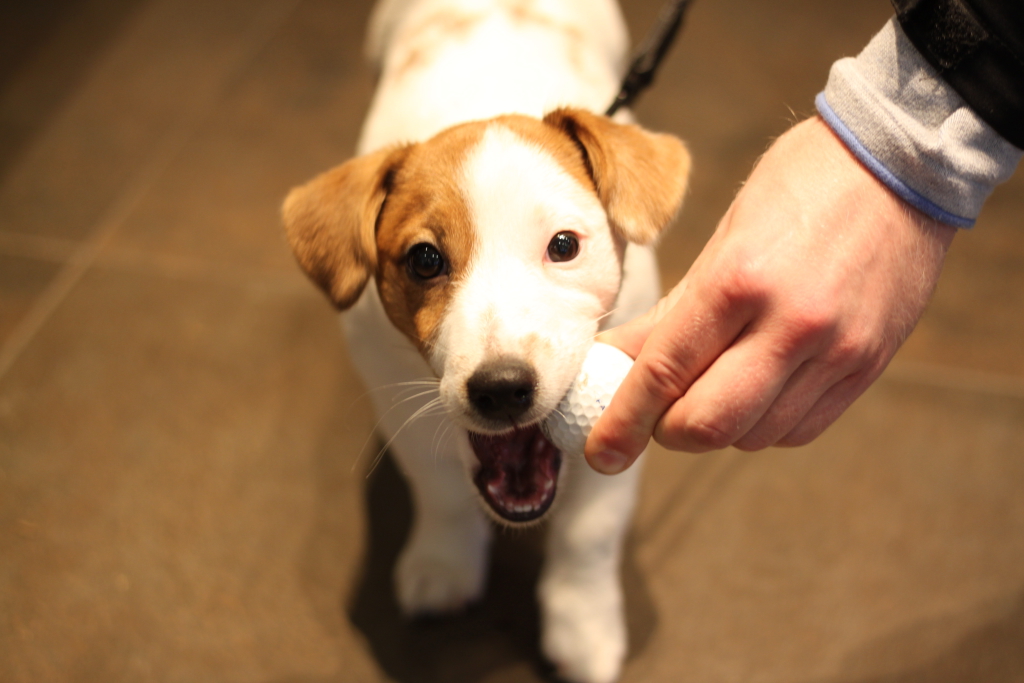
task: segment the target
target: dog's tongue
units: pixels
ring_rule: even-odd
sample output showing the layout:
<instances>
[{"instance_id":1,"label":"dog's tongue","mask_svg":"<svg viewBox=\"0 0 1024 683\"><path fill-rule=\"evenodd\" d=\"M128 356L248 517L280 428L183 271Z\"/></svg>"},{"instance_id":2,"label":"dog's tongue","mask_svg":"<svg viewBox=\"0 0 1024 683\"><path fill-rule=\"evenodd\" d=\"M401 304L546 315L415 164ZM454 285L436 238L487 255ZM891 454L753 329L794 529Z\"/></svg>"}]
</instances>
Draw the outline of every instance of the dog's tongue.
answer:
<instances>
[{"instance_id":1,"label":"dog's tongue","mask_svg":"<svg viewBox=\"0 0 1024 683\"><path fill-rule=\"evenodd\" d=\"M554 498L561 457L560 451L544 437L537 425L513 431L506 435L493 436L470 433L470 441L480 465L474 481L484 498L497 515L506 520L514 522L527 522L538 518L546 512Z\"/></svg>"}]
</instances>

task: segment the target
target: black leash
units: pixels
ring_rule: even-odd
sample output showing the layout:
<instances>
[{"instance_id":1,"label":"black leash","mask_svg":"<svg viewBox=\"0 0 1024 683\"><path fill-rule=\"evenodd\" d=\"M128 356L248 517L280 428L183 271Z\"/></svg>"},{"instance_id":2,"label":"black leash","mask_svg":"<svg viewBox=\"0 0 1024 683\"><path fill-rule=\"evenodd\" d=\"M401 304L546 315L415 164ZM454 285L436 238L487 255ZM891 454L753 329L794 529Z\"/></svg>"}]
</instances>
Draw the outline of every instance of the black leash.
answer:
<instances>
[{"instance_id":1,"label":"black leash","mask_svg":"<svg viewBox=\"0 0 1024 683\"><path fill-rule=\"evenodd\" d=\"M656 24L646 37L638 50L624 79L618 94L607 111L606 116L612 116L622 107L631 105L639 94L652 84L655 72L681 28L685 14L693 0L669 0L663 8Z\"/></svg>"}]
</instances>

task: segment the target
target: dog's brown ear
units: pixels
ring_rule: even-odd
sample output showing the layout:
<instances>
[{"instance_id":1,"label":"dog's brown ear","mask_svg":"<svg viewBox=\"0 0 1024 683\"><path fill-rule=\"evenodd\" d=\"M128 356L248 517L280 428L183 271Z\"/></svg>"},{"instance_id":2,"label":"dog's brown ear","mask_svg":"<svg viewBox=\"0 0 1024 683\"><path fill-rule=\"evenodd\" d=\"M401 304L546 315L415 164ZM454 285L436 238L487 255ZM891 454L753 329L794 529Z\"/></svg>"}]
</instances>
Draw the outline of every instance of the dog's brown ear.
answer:
<instances>
[{"instance_id":1,"label":"dog's brown ear","mask_svg":"<svg viewBox=\"0 0 1024 683\"><path fill-rule=\"evenodd\" d=\"M339 309L347 309L355 303L377 266L375 231L377 218L387 194L392 175L409 147L385 149L353 159L318 176L304 185L293 189L284 202L282 214L288 240L301 267Z\"/></svg>"},{"instance_id":2,"label":"dog's brown ear","mask_svg":"<svg viewBox=\"0 0 1024 683\"><path fill-rule=\"evenodd\" d=\"M567 133L579 146L613 230L630 242L645 244L652 242L675 216L682 203L690 168L690 156L683 142L672 135L651 133L635 125L618 124L605 117L575 108L560 108L547 114L543 120Z\"/></svg>"}]
</instances>

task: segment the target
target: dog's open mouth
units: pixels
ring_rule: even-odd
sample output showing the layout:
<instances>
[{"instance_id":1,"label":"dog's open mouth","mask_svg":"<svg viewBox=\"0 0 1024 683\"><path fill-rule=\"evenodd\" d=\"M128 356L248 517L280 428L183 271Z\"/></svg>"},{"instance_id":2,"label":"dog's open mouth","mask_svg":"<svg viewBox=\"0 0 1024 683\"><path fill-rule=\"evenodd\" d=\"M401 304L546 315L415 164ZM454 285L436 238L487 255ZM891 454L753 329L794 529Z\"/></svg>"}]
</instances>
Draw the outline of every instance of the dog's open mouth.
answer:
<instances>
[{"instance_id":1,"label":"dog's open mouth","mask_svg":"<svg viewBox=\"0 0 1024 683\"><path fill-rule=\"evenodd\" d=\"M561 452L545 438L538 425L518 428L509 433L496 436L470 433L470 441L480 466L474 478L474 482L491 509L502 519L512 522L527 522L540 518L549 508L554 500L561 460Z\"/></svg>"}]
</instances>

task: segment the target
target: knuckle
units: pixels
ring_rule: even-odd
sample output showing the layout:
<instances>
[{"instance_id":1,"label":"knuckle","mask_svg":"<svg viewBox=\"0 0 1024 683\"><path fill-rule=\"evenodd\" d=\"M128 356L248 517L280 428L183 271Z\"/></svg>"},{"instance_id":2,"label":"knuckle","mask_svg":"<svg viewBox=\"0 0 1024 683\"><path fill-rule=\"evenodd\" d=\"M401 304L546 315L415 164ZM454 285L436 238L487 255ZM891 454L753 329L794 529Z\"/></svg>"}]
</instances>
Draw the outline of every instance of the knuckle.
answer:
<instances>
[{"instance_id":1,"label":"knuckle","mask_svg":"<svg viewBox=\"0 0 1024 683\"><path fill-rule=\"evenodd\" d=\"M776 336L776 348L779 356L785 358L804 355L811 349L820 348L830 339L835 338L838 327L838 316L830 306L814 303L807 303L785 312L781 325Z\"/></svg>"},{"instance_id":2,"label":"knuckle","mask_svg":"<svg viewBox=\"0 0 1024 683\"><path fill-rule=\"evenodd\" d=\"M870 333L865 331L854 333L848 333L836 339L832 344L827 357L830 364L847 372L860 371L866 371L875 366L886 361L884 347L884 341L880 335Z\"/></svg>"},{"instance_id":3,"label":"knuckle","mask_svg":"<svg viewBox=\"0 0 1024 683\"><path fill-rule=\"evenodd\" d=\"M805 302L791 314L789 322L791 333L808 340L817 340L834 332L837 326L837 316L833 306L827 301L815 300Z\"/></svg>"},{"instance_id":4,"label":"knuckle","mask_svg":"<svg viewBox=\"0 0 1024 683\"><path fill-rule=\"evenodd\" d=\"M829 357L831 364L842 368L853 368L861 366L874 355L871 340L853 337L847 337L834 342Z\"/></svg>"},{"instance_id":5,"label":"knuckle","mask_svg":"<svg viewBox=\"0 0 1024 683\"><path fill-rule=\"evenodd\" d=\"M656 357L641 365L642 381L646 389L659 400L663 402L671 402L681 397L688 385L685 379L682 369L675 363L663 357Z\"/></svg>"},{"instance_id":6,"label":"knuckle","mask_svg":"<svg viewBox=\"0 0 1024 683\"><path fill-rule=\"evenodd\" d=\"M735 440L735 435L715 424L704 421L693 421L686 425L685 432L688 441L702 448L710 450L719 450L732 445Z\"/></svg>"},{"instance_id":7,"label":"knuckle","mask_svg":"<svg viewBox=\"0 0 1024 683\"><path fill-rule=\"evenodd\" d=\"M730 306L744 305L768 299L773 286L772 279L754 257L746 258L740 257L737 261L734 269L719 281L719 291L726 304Z\"/></svg>"}]
</instances>

